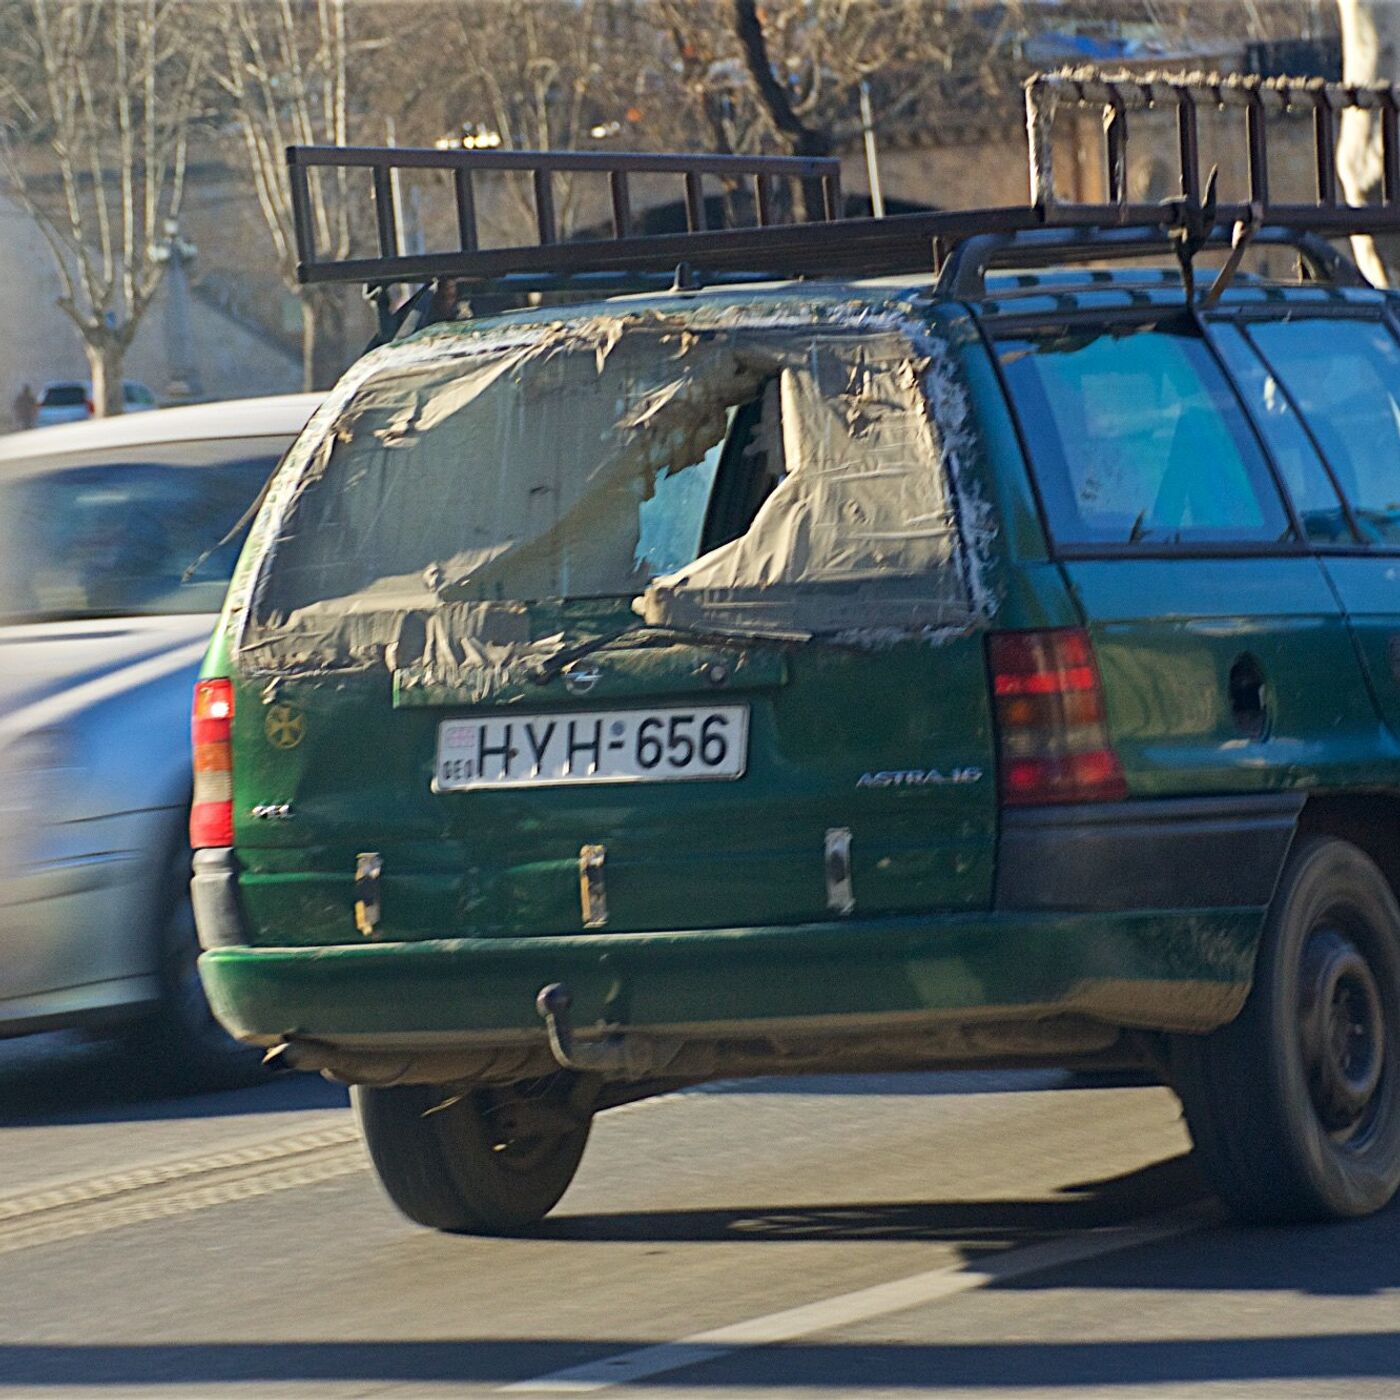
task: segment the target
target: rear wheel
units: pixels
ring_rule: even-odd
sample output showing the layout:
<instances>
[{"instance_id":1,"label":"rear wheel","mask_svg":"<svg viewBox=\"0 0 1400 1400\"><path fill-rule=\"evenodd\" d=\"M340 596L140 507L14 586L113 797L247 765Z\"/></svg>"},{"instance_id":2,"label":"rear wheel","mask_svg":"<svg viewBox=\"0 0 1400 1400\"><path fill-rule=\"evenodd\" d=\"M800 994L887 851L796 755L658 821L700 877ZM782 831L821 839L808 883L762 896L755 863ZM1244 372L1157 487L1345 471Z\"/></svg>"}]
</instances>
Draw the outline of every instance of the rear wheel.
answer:
<instances>
[{"instance_id":1,"label":"rear wheel","mask_svg":"<svg viewBox=\"0 0 1400 1400\"><path fill-rule=\"evenodd\" d=\"M1201 1162L1213 1185L1235 1216L1252 1221L1326 1220L1367 1215L1388 1203L1400 1185L1400 909L1385 879L1367 855L1345 841L1313 837L1300 844L1288 861L1269 915L1249 999L1237 1021L1206 1037L1180 1037L1173 1048L1173 1076Z\"/></svg>"},{"instance_id":2,"label":"rear wheel","mask_svg":"<svg viewBox=\"0 0 1400 1400\"><path fill-rule=\"evenodd\" d=\"M497 1235L516 1233L537 1223L552 1209L573 1179L588 1139L592 1119L571 1117L566 1104L554 1095L528 1097L515 1090L469 1090L458 1095L441 1086L410 1085L383 1088L355 1086L351 1095L366 1144L384 1189L401 1212L416 1223L443 1231Z\"/></svg>"}]
</instances>

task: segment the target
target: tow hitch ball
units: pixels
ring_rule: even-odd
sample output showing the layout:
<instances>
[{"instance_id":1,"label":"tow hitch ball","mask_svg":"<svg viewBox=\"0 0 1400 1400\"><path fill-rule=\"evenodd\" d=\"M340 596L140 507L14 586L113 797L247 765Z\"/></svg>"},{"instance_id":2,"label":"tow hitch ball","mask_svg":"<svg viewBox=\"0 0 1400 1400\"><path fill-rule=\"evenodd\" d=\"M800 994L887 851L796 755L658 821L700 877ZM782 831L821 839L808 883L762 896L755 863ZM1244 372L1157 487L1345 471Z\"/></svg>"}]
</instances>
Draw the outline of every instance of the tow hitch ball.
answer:
<instances>
[{"instance_id":1,"label":"tow hitch ball","mask_svg":"<svg viewBox=\"0 0 1400 1400\"><path fill-rule=\"evenodd\" d=\"M569 1014L573 1000L572 993L564 984L552 983L545 986L538 992L535 1003L537 1012L546 1023L551 1051L559 1065L575 1069L573 1032Z\"/></svg>"},{"instance_id":2,"label":"tow hitch ball","mask_svg":"<svg viewBox=\"0 0 1400 1400\"><path fill-rule=\"evenodd\" d=\"M546 1024L551 1051L556 1061L563 1067L585 1073L624 1073L633 1068L625 1037L619 1034L612 1034L597 1042L580 1043L575 1040L570 1015L573 999L570 989L561 983L551 983L542 988L535 999L536 1010Z\"/></svg>"}]
</instances>

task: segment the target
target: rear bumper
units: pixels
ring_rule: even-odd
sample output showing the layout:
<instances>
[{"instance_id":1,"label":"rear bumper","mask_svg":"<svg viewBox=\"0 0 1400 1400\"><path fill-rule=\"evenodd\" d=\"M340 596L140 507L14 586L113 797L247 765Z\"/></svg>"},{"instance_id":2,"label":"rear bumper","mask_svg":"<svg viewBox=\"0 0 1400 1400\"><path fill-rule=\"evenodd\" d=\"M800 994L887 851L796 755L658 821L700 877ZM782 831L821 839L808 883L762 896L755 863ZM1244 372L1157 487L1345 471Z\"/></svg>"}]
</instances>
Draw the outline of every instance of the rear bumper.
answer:
<instances>
[{"instance_id":1,"label":"rear bumper","mask_svg":"<svg viewBox=\"0 0 1400 1400\"><path fill-rule=\"evenodd\" d=\"M1290 842L1301 797L1153 801L1009 814L1003 828L994 913L858 918L793 926L434 940L293 948L247 946L232 852L198 852L193 885L205 985L216 1013L236 1036L259 1043L321 1046L296 1061L355 1077L372 1058L402 1055L447 1077L541 1073L554 1066L534 999L544 985L563 982L573 995L573 1022L581 1040L627 1037L683 1047L670 1061L728 1073L873 1062L891 1065L1072 1057L1104 1051L1123 1030L1206 1032L1234 1019L1248 992L1266 908Z\"/></svg>"},{"instance_id":2,"label":"rear bumper","mask_svg":"<svg viewBox=\"0 0 1400 1400\"><path fill-rule=\"evenodd\" d=\"M1154 908L1188 910L1235 906L1262 907L1271 901L1304 801L1304 793L1285 792L1240 796L1163 799L1008 810L1003 815L997 866L996 907L1000 910L1105 912Z\"/></svg>"},{"instance_id":3,"label":"rear bumper","mask_svg":"<svg viewBox=\"0 0 1400 1400\"><path fill-rule=\"evenodd\" d=\"M840 1043L859 1041L876 1061L930 1063L1091 1053L1111 1045L1119 1028L1205 1032L1234 1018L1247 993L1263 911L1236 909L1103 915L992 915L671 933L451 940L306 948L213 948L201 955L201 972L214 1011L237 1037L264 1044L310 1042L360 1054L520 1051L518 1078L550 1068L545 1031L535 1011L535 996L546 983L564 982L574 994L573 1020L582 1040L619 1032L729 1047L714 1060L729 1073L752 1061L753 1071L848 1063ZM489 1059L442 1077L486 1076ZM334 1059L299 1061L334 1068Z\"/></svg>"}]
</instances>

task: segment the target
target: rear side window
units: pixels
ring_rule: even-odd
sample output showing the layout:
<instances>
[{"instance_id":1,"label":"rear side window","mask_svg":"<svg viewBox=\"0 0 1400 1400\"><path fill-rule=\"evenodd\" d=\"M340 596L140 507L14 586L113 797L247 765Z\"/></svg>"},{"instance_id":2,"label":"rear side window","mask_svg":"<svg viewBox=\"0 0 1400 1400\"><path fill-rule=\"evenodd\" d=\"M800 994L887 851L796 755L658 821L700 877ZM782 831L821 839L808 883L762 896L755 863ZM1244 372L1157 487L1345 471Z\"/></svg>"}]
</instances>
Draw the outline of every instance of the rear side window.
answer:
<instances>
[{"instance_id":1,"label":"rear side window","mask_svg":"<svg viewBox=\"0 0 1400 1400\"><path fill-rule=\"evenodd\" d=\"M1237 325L1220 325L1214 333L1216 345L1234 377L1257 426L1264 437L1309 541L1325 543L1355 543L1339 495L1283 386Z\"/></svg>"},{"instance_id":2,"label":"rear side window","mask_svg":"<svg viewBox=\"0 0 1400 1400\"><path fill-rule=\"evenodd\" d=\"M1400 347L1385 326L1370 321L1309 319L1304 321L1252 325L1250 333L1298 406L1350 503L1363 537L1374 543L1400 546Z\"/></svg>"},{"instance_id":3,"label":"rear side window","mask_svg":"<svg viewBox=\"0 0 1400 1400\"><path fill-rule=\"evenodd\" d=\"M1053 537L1064 545L1170 545L1276 541L1289 536L1289 522L1263 455L1234 393L1207 347L1196 335L1162 330L1136 330L1116 335L1108 330L1002 341L998 352L1028 446Z\"/></svg>"}]
</instances>

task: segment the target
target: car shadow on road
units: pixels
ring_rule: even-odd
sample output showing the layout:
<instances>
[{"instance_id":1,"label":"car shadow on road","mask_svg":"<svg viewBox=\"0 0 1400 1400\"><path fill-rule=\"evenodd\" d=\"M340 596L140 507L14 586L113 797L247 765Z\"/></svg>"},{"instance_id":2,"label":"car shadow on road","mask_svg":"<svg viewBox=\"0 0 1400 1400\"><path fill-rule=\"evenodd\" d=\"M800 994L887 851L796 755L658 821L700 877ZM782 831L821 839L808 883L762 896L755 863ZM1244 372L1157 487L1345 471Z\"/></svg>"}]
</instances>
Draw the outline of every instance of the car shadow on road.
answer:
<instances>
[{"instance_id":1,"label":"car shadow on road","mask_svg":"<svg viewBox=\"0 0 1400 1400\"><path fill-rule=\"evenodd\" d=\"M717 1390L741 1396L771 1388L801 1388L840 1394L864 1393L873 1385L934 1393L963 1388L1016 1395L1036 1386L1065 1388L1070 1395L1091 1387L1181 1383L1221 1383L1391 1380L1400 1377L1400 1331L1291 1336L954 1343L806 1342L735 1349L696 1347L694 1364L646 1379L647 1389ZM455 1339L436 1341L299 1341L165 1344L0 1344L0 1386L149 1388L153 1394L179 1394L182 1387L251 1384L287 1386L300 1383L441 1383L501 1385L605 1360L647 1345L643 1339L619 1338Z\"/></svg>"},{"instance_id":2,"label":"car shadow on road","mask_svg":"<svg viewBox=\"0 0 1400 1400\"><path fill-rule=\"evenodd\" d=\"M347 1106L347 1090L311 1074L283 1073L253 1085L194 1094L172 1093L159 1068L109 1043L58 1034L0 1043L0 1127L220 1117Z\"/></svg>"},{"instance_id":3,"label":"car shadow on road","mask_svg":"<svg viewBox=\"0 0 1400 1400\"><path fill-rule=\"evenodd\" d=\"M703 1208L666 1211L569 1213L567 1205L536 1228L537 1237L598 1242L637 1241L684 1243L734 1241L893 1240L963 1242L983 1241L991 1249L1047 1235L1119 1225L1199 1200L1208 1194L1191 1155L1183 1154L1119 1176L1073 1185L1044 1200L981 1200L790 1204L740 1208Z\"/></svg>"},{"instance_id":4,"label":"car shadow on road","mask_svg":"<svg viewBox=\"0 0 1400 1400\"><path fill-rule=\"evenodd\" d=\"M772 1076L748 1080L720 1081L702 1087L702 1092L719 1092L730 1095L785 1094L797 1095L922 1096L990 1094L1097 1088L1130 1088L1155 1086L1161 1079L1146 1069L1064 1071L1059 1069L1019 1070L951 1070L889 1072L869 1074Z\"/></svg>"}]
</instances>

